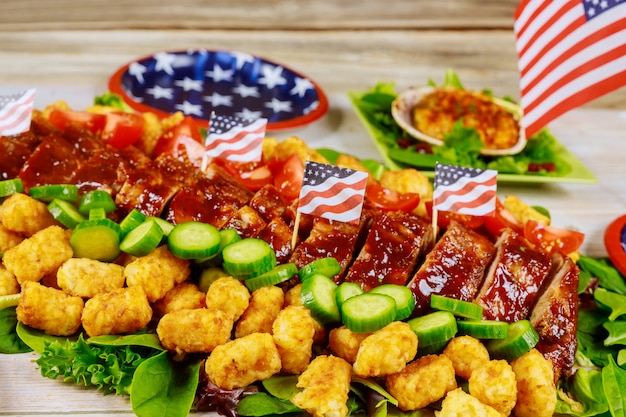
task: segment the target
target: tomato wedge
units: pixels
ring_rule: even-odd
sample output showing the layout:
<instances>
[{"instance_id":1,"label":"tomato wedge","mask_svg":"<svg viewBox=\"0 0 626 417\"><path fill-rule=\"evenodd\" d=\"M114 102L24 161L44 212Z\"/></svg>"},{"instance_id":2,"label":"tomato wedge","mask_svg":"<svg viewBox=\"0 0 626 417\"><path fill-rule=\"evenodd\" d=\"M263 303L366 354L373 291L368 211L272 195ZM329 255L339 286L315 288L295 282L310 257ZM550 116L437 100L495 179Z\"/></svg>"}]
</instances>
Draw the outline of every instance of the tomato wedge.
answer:
<instances>
[{"instance_id":1,"label":"tomato wedge","mask_svg":"<svg viewBox=\"0 0 626 417\"><path fill-rule=\"evenodd\" d=\"M551 254L557 252L566 255L574 252L580 248L584 240L584 234L580 232L571 230L557 228L545 225L535 220L529 219L524 226L524 235L529 242Z\"/></svg>"},{"instance_id":2,"label":"tomato wedge","mask_svg":"<svg viewBox=\"0 0 626 417\"><path fill-rule=\"evenodd\" d=\"M511 214L504 206L500 199L496 198L496 209L492 216L482 216L483 224L487 232L493 236L496 237L500 236L505 228L509 228L519 233L523 233L524 225Z\"/></svg>"},{"instance_id":3,"label":"tomato wedge","mask_svg":"<svg viewBox=\"0 0 626 417\"><path fill-rule=\"evenodd\" d=\"M187 115L181 122L167 130L158 141L154 150L154 157L164 153L169 154L175 157L180 157L186 154L190 161L194 161L201 159L204 153L204 149L202 129L208 128L208 122L202 122Z\"/></svg>"},{"instance_id":4,"label":"tomato wedge","mask_svg":"<svg viewBox=\"0 0 626 417\"><path fill-rule=\"evenodd\" d=\"M268 163L271 168L274 175L274 184L283 197L290 201L298 198L300 193L304 176L304 165L298 154L294 153L285 160L281 162L275 160Z\"/></svg>"},{"instance_id":5,"label":"tomato wedge","mask_svg":"<svg viewBox=\"0 0 626 417\"><path fill-rule=\"evenodd\" d=\"M379 209L389 211L395 211L397 210L409 212L413 211L419 205L420 199L420 195L416 193L400 193L383 186L378 183L371 183L367 186L365 196L368 202Z\"/></svg>"},{"instance_id":6,"label":"tomato wedge","mask_svg":"<svg viewBox=\"0 0 626 417\"><path fill-rule=\"evenodd\" d=\"M258 162L238 162L225 160L217 157L214 161L226 169L230 175L237 179L243 186L252 191L257 191L267 184L272 184L274 180L273 174L270 168L267 164L262 165Z\"/></svg>"},{"instance_id":7,"label":"tomato wedge","mask_svg":"<svg viewBox=\"0 0 626 417\"><path fill-rule=\"evenodd\" d=\"M144 124L144 120L142 116L138 114L122 112L113 112L105 114L106 121L101 134L102 140L115 148L122 149L135 143L140 140L143 132Z\"/></svg>"},{"instance_id":8,"label":"tomato wedge","mask_svg":"<svg viewBox=\"0 0 626 417\"><path fill-rule=\"evenodd\" d=\"M442 228L447 228L452 220L462 224L467 228L473 230L479 229L484 223L485 216L476 216L447 211L437 211L437 225ZM432 219L432 208L433 202L429 201L425 203L427 213Z\"/></svg>"},{"instance_id":9,"label":"tomato wedge","mask_svg":"<svg viewBox=\"0 0 626 417\"><path fill-rule=\"evenodd\" d=\"M53 109L49 115L49 122L58 129L62 131L66 129L71 125L76 125L88 130L95 134L101 132L105 125L106 121L106 115L102 114L79 111Z\"/></svg>"}]
</instances>

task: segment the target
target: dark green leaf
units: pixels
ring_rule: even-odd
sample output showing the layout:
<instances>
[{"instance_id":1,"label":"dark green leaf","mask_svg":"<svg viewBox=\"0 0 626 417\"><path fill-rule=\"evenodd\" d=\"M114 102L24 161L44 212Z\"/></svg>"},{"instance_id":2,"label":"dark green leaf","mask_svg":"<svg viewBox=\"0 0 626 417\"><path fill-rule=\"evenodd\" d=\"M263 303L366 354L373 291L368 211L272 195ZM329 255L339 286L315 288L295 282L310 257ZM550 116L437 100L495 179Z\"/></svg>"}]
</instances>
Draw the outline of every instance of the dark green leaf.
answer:
<instances>
[{"instance_id":1,"label":"dark green leaf","mask_svg":"<svg viewBox=\"0 0 626 417\"><path fill-rule=\"evenodd\" d=\"M16 307L10 307L0 310L0 353L9 354L22 353L31 351L32 349L19 338L16 330L18 323L16 311Z\"/></svg>"},{"instance_id":2,"label":"dark green leaf","mask_svg":"<svg viewBox=\"0 0 626 417\"><path fill-rule=\"evenodd\" d=\"M618 320L611 322L606 322L602 325L609 333L608 337L604 341L604 346L622 345L626 345L626 321L622 320Z\"/></svg>"},{"instance_id":3,"label":"dark green leaf","mask_svg":"<svg viewBox=\"0 0 626 417\"><path fill-rule=\"evenodd\" d=\"M262 392L259 392L243 398L238 402L238 414L242 416L250 416L254 417L263 416L280 415L298 412L302 410L288 400L284 400L274 397Z\"/></svg>"},{"instance_id":4,"label":"dark green leaf","mask_svg":"<svg viewBox=\"0 0 626 417\"><path fill-rule=\"evenodd\" d=\"M608 320L613 321L622 315L626 315L626 295L617 294L613 292L607 290L603 288L598 288L594 293L595 300L603 306L609 309L611 313L608 318Z\"/></svg>"},{"instance_id":5,"label":"dark green leaf","mask_svg":"<svg viewBox=\"0 0 626 417\"><path fill-rule=\"evenodd\" d=\"M608 320L608 312L599 308L580 308L578 316L578 331L603 338L606 337L606 331L603 327L603 323Z\"/></svg>"},{"instance_id":6,"label":"dark green leaf","mask_svg":"<svg viewBox=\"0 0 626 417\"><path fill-rule=\"evenodd\" d=\"M601 372L596 370L579 369L571 380L567 380L565 388L572 393L576 400L584 408L581 410L573 410L570 404L559 397L557 403L555 414L561 414L582 417L598 416L608 411L609 409L603 389L602 378Z\"/></svg>"},{"instance_id":7,"label":"dark green leaf","mask_svg":"<svg viewBox=\"0 0 626 417\"><path fill-rule=\"evenodd\" d=\"M626 390L623 388L626 387L626 371L618 366L612 357L609 357L609 365L602 369L602 379L604 391L612 417L626 417Z\"/></svg>"},{"instance_id":8,"label":"dark green leaf","mask_svg":"<svg viewBox=\"0 0 626 417\"><path fill-rule=\"evenodd\" d=\"M619 294L626 295L626 283L622 275L607 260L603 259L593 258L581 255L578 264L580 268L586 270L599 280L599 286L608 290L615 292Z\"/></svg>"},{"instance_id":9,"label":"dark green leaf","mask_svg":"<svg viewBox=\"0 0 626 417\"><path fill-rule=\"evenodd\" d=\"M119 335L104 335L87 338L87 343L108 346L141 346L151 348L158 350L164 350L156 334L152 333L145 333L141 334L134 334L121 336Z\"/></svg>"},{"instance_id":10,"label":"dark green leaf","mask_svg":"<svg viewBox=\"0 0 626 417\"><path fill-rule=\"evenodd\" d=\"M120 96L114 93L109 92L94 98L94 105L100 105L112 107L126 112L133 112L132 108L126 104Z\"/></svg>"},{"instance_id":11,"label":"dark green leaf","mask_svg":"<svg viewBox=\"0 0 626 417\"><path fill-rule=\"evenodd\" d=\"M263 386L267 392L273 396L283 400L289 400L298 393L299 389L296 385L298 379L298 375L276 375L262 381Z\"/></svg>"},{"instance_id":12,"label":"dark green leaf","mask_svg":"<svg viewBox=\"0 0 626 417\"><path fill-rule=\"evenodd\" d=\"M55 336L49 335L42 331L32 328L21 323L18 323L16 330L17 334L22 341L37 353L41 354L49 343L57 342L63 344L69 341L76 341L78 337L73 337Z\"/></svg>"}]
</instances>

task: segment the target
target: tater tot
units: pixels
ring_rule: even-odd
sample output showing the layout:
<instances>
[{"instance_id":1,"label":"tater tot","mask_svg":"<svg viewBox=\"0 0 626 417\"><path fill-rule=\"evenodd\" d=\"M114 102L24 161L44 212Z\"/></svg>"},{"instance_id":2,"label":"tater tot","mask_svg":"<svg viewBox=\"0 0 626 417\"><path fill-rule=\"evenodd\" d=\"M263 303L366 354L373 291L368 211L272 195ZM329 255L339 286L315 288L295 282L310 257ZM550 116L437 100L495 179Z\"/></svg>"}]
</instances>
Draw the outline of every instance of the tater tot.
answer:
<instances>
[{"instance_id":1,"label":"tater tot","mask_svg":"<svg viewBox=\"0 0 626 417\"><path fill-rule=\"evenodd\" d=\"M418 340L417 336L406 322L396 321L391 323L367 337L361 343L353 367L354 374L361 377L372 377L383 376L399 372L405 368L406 364L414 358L417 352Z\"/></svg>"},{"instance_id":2,"label":"tater tot","mask_svg":"<svg viewBox=\"0 0 626 417\"><path fill-rule=\"evenodd\" d=\"M226 276L217 279L210 285L207 291L205 301L207 307L218 309L222 311L235 322L238 320L248 307L250 302L250 293L246 286L239 280L231 276Z\"/></svg>"},{"instance_id":3,"label":"tater tot","mask_svg":"<svg viewBox=\"0 0 626 417\"><path fill-rule=\"evenodd\" d=\"M170 351L174 351L179 354L198 352L211 352L218 346L224 344L230 339L233 323L231 319L223 311L207 308L175 310L166 314L159 320L157 327L157 334L164 348Z\"/></svg>"},{"instance_id":4,"label":"tater tot","mask_svg":"<svg viewBox=\"0 0 626 417\"><path fill-rule=\"evenodd\" d=\"M469 379L469 393L483 403L489 405L507 417L515 405L517 400L517 389L516 378L511 366L506 360L492 360L485 363L473 371Z\"/></svg>"},{"instance_id":5,"label":"tater tot","mask_svg":"<svg viewBox=\"0 0 626 417\"><path fill-rule=\"evenodd\" d=\"M281 359L283 372L294 374L299 374L305 370L311 359L312 353L313 338L315 334L314 321L311 317L310 310L302 306L290 306L281 310L273 323L272 328L273 337Z\"/></svg>"},{"instance_id":6,"label":"tater tot","mask_svg":"<svg viewBox=\"0 0 626 417\"><path fill-rule=\"evenodd\" d=\"M461 388L457 388L448 393L442 402L440 411L435 411L435 417L467 417L472 416L495 417L501 417L502 415L498 411L491 407L482 403L477 399L471 395L464 392Z\"/></svg>"},{"instance_id":7,"label":"tater tot","mask_svg":"<svg viewBox=\"0 0 626 417\"><path fill-rule=\"evenodd\" d=\"M84 302L82 298L69 295L60 290L44 286L37 282L31 281L25 281L22 285L22 289L20 299L16 311L18 321L26 325L36 329L41 330L48 334L58 336L68 336L74 334L79 328L81 324L81 317L84 307Z\"/></svg>"},{"instance_id":8,"label":"tater tot","mask_svg":"<svg viewBox=\"0 0 626 417\"><path fill-rule=\"evenodd\" d=\"M57 271L56 277L58 286L69 294L86 298L90 298L100 293L106 293L124 286L123 267L114 263L102 262L96 260L84 258L71 258L62 264Z\"/></svg>"},{"instance_id":9,"label":"tater tot","mask_svg":"<svg viewBox=\"0 0 626 417\"><path fill-rule=\"evenodd\" d=\"M536 349L533 349L521 357L510 363L516 376L517 384L517 402L514 409L514 413L516 417L548 417L553 415L557 401L557 392L554 380L554 373L552 363L548 360Z\"/></svg>"},{"instance_id":10,"label":"tater tot","mask_svg":"<svg viewBox=\"0 0 626 417\"><path fill-rule=\"evenodd\" d=\"M380 183L384 186L400 193L416 193L420 195L420 202L418 206L414 212L423 216L427 214L424 202L432 200L433 192L433 186L429 178L417 169L411 168L406 169L385 171L381 176Z\"/></svg>"},{"instance_id":11,"label":"tater tot","mask_svg":"<svg viewBox=\"0 0 626 417\"><path fill-rule=\"evenodd\" d=\"M471 375L472 371L486 363L490 360L489 354L483 343L479 340L470 336L459 336L450 340L443 352L451 361L457 375L467 380Z\"/></svg>"},{"instance_id":12,"label":"tater tot","mask_svg":"<svg viewBox=\"0 0 626 417\"><path fill-rule=\"evenodd\" d=\"M12 231L8 229L0 222L0 252L4 252L20 243L25 238L22 234Z\"/></svg>"},{"instance_id":13,"label":"tater tot","mask_svg":"<svg viewBox=\"0 0 626 417\"><path fill-rule=\"evenodd\" d=\"M20 292L20 286L15 276L0 264L0 296L7 295L16 294Z\"/></svg>"},{"instance_id":14,"label":"tater tot","mask_svg":"<svg viewBox=\"0 0 626 417\"><path fill-rule=\"evenodd\" d=\"M176 285L176 286L166 293L164 297L156 301L153 305L154 312L157 317L161 317L169 312L184 309L191 309L202 308L206 306L205 301L205 294L192 282L187 281Z\"/></svg>"},{"instance_id":15,"label":"tater tot","mask_svg":"<svg viewBox=\"0 0 626 417\"><path fill-rule=\"evenodd\" d=\"M166 245L162 245L146 256L140 257L129 263L124 270L124 275L128 286L141 286L145 292L150 302L154 302L161 298L178 283L185 281L188 277L190 273L189 261L181 259L171 254Z\"/></svg>"},{"instance_id":16,"label":"tater tot","mask_svg":"<svg viewBox=\"0 0 626 417\"><path fill-rule=\"evenodd\" d=\"M4 227L9 230L30 237L39 231L54 225L59 225L47 208L46 204L27 195L22 193L15 193L6 198L0 207L0 219Z\"/></svg>"},{"instance_id":17,"label":"tater tot","mask_svg":"<svg viewBox=\"0 0 626 417\"><path fill-rule=\"evenodd\" d=\"M398 373L387 376L386 381L386 387L390 394L398 400L398 407L405 411L421 409L444 397L447 393L457 387L454 369L450 360L445 355L426 355L408 364L403 370Z\"/></svg>"},{"instance_id":18,"label":"tater tot","mask_svg":"<svg viewBox=\"0 0 626 417\"><path fill-rule=\"evenodd\" d=\"M298 378L297 386L303 389L291 399L292 403L316 417L345 417L348 413L347 402L351 378L351 365L343 359L330 355L320 355L315 358Z\"/></svg>"},{"instance_id":19,"label":"tater tot","mask_svg":"<svg viewBox=\"0 0 626 417\"><path fill-rule=\"evenodd\" d=\"M301 306L303 305L302 301L300 297L301 292L302 284L298 284L288 290L285 294L284 307L293 305L297 305ZM314 344L325 343L328 332L326 328L314 319L315 334L314 339Z\"/></svg>"},{"instance_id":20,"label":"tater tot","mask_svg":"<svg viewBox=\"0 0 626 417\"><path fill-rule=\"evenodd\" d=\"M352 364L355 362L360 345L363 340L372 333L357 333L353 332L345 326L341 326L331 330L329 334L329 348L334 355L343 359Z\"/></svg>"},{"instance_id":21,"label":"tater tot","mask_svg":"<svg viewBox=\"0 0 626 417\"><path fill-rule=\"evenodd\" d=\"M266 286L255 290L251 295L249 306L245 311L238 322L235 329L235 336L238 338L255 332L268 333L272 333L272 325L284 303L284 293L281 288L274 286Z\"/></svg>"},{"instance_id":22,"label":"tater tot","mask_svg":"<svg viewBox=\"0 0 626 417\"><path fill-rule=\"evenodd\" d=\"M150 322L152 315L152 310L148 301L145 293L141 287L125 287L106 293L98 294L86 301L82 316L82 323L86 333L90 336L114 334L123 334L132 333L141 330Z\"/></svg>"},{"instance_id":23,"label":"tater tot","mask_svg":"<svg viewBox=\"0 0 626 417\"><path fill-rule=\"evenodd\" d=\"M39 281L46 275L55 272L62 264L73 256L73 251L69 241L69 237L65 230L58 226L51 226L36 233L16 246L6 251L3 256L2 260L6 269L13 273L19 283L22 284L26 281Z\"/></svg>"},{"instance_id":24,"label":"tater tot","mask_svg":"<svg viewBox=\"0 0 626 417\"><path fill-rule=\"evenodd\" d=\"M281 368L281 362L279 354L271 335L267 333L252 333L252 334L230 341L215 348L205 363L205 370L210 381L222 389L230 390L245 387L253 382L266 379L279 372Z\"/></svg>"}]
</instances>

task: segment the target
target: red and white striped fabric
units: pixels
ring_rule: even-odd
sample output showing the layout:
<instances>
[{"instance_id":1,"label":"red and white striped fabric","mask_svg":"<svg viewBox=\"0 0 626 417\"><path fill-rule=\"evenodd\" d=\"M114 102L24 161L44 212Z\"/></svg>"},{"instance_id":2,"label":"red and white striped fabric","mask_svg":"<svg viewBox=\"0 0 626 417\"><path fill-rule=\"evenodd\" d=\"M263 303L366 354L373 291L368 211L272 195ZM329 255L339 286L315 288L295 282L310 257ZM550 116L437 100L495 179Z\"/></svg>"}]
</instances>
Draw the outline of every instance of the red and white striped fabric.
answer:
<instances>
[{"instance_id":1,"label":"red and white striped fabric","mask_svg":"<svg viewBox=\"0 0 626 417\"><path fill-rule=\"evenodd\" d=\"M626 85L626 0L567 0L551 1L523 0L516 11L514 28L519 61L521 104L524 111L523 124L528 138L544 127L551 121L566 112L614 90Z\"/></svg>"},{"instance_id":2,"label":"red and white striped fabric","mask_svg":"<svg viewBox=\"0 0 626 417\"><path fill-rule=\"evenodd\" d=\"M264 118L252 120L248 120L235 117L212 114L210 118L209 131L205 143L205 155L209 157L217 157L233 161L246 162L259 161L262 157L262 147L268 120Z\"/></svg>"},{"instance_id":3,"label":"red and white striped fabric","mask_svg":"<svg viewBox=\"0 0 626 417\"><path fill-rule=\"evenodd\" d=\"M433 201L433 209L477 216L489 215L495 211L496 203L497 171L438 164L435 170Z\"/></svg>"},{"instance_id":4,"label":"red and white striped fabric","mask_svg":"<svg viewBox=\"0 0 626 417\"><path fill-rule=\"evenodd\" d=\"M0 96L0 136L5 136L14 135L28 131L30 129L30 125L35 95L35 89L31 89L11 95Z\"/></svg>"}]
</instances>

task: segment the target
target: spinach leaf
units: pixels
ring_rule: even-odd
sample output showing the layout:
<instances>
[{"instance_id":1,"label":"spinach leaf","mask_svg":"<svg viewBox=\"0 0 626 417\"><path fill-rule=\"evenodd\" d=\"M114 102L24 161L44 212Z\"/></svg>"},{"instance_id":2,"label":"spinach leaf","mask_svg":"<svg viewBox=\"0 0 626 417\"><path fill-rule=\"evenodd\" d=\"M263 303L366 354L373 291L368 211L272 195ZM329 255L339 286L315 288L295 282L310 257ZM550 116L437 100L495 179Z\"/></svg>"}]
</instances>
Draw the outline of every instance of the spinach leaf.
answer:
<instances>
[{"instance_id":1,"label":"spinach leaf","mask_svg":"<svg viewBox=\"0 0 626 417\"><path fill-rule=\"evenodd\" d=\"M105 346L124 346L128 345L133 346L141 346L163 351L164 349L155 333L134 333L136 334L124 335L104 335L91 337L87 339L87 343Z\"/></svg>"},{"instance_id":2,"label":"spinach leaf","mask_svg":"<svg viewBox=\"0 0 626 417\"><path fill-rule=\"evenodd\" d=\"M296 386L298 378L298 375L276 375L262 381L262 385L269 394L283 400L289 400L300 391Z\"/></svg>"},{"instance_id":3,"label":"spinach leaf","mask_svg":"<svg viewBox=\"0 0 626 417\"><path fill-rule=\"evenodd\" d=\"M594 291L594 298L597 302L611 310L611 314L607 317L609 321L613 321L622 315L626 315L626 295L617 294L609 291L603 288L599 288Z\"/></svg>"},{"instance_id":4,"label":"spinach leaf","mask_svg":"<svg viewBox=\"0 0 626 417\"><path fill-rule=\"evenodd\" d=\"M567 381L565 387L568 392L571 392L578 402L570 403L559 396L555 412L557 415L562 414L580 417L587 417L600 415L607 412L609 409L603 389L601 370L589 370L580 368L576 373L572 379Z\"/></svg>"},{"instance_id":5,"label":"spinach leaf","mask_svg":"<svg viewBox=\"0 0 626 417\"><path fill-rule=\"evenodd\" d=\"M611 322L606 322L602 325L609 333L608 337L604 341L604 346L622 345L626 345L626 320L619 320Z\"/></svg>"},{"instance_id":6,"label":"spinach leaf","mask_svg":"<svg viewBox=\"0 0 626 417\"><path fill-rule=\"evenodd\" d=\"M609 356L609 365L602 369L602 380L604 391L612 417L626 417L626 392L624 388L626 385L626 371L618 366L614 361L613 357Z\"/></svg>"},{"instance_id":7,"label":"spinach leaf","mask_svg":"<svg viewBox=\"0 0 626 417\"><path fill-rule=\"evenodd\" d=\"M9 307L0 310L0 353L9 354L22 353L31 351L32 349L19 338L16 330L18 323L16 311L16 307Z\"/></svg>"},{"instance_id":8,"label":"spinach leaf","mask_svg":"<svg viewBox=\"0 0 626 417\"><path fill-rule=\"evenodd\" d=\"M131 405L134 413L139 417L156 417L160 416L177 417L186 417L192 407L199 379L200 360L187 360L183 362L174 362L165 350L157 355L145 360L137 367L130 390Z\"/></svg>"},{"instance_id":9,"label":"spinach leaf","mask_svg":"<svg viewBox=\"0 0 626 417\"><path fill-rule=\"evenodd\" d=\"M289 401L275 397L263 392L259 392L243 398L238 402L238 414L242 416L250 416L254 417L263 416L280 415L299 412L302 410Z\"/></svg>"},{"instance_id":10,"label":"spinach leaf","mask_svg":"<svg viewBox=\"0 0 626 417\"><path fill-rule=\"evenodd\" d=\"M49 335L42 331L27 326L22 323L17 323L16 332L20 339L32 350L40 354L42 354L48 344L55 342L62 344L67 342L76 341L78 337L73 337L55 336Z\"/></svg>"},{"instance_id":11,"label":"spinach leaf","mask_svg":"<svg viewBox=\"0 0 626 417\"><path fill-rule=\"evenodd\" d=\"M606 289L622 295L626 295L626 282L621 274L611 265L609 261L605 259L593 258L581 255L578 264L580 268L587 271L599 279L599 286Z\"/></svg>"}]
</instances>

